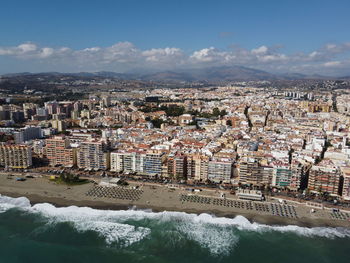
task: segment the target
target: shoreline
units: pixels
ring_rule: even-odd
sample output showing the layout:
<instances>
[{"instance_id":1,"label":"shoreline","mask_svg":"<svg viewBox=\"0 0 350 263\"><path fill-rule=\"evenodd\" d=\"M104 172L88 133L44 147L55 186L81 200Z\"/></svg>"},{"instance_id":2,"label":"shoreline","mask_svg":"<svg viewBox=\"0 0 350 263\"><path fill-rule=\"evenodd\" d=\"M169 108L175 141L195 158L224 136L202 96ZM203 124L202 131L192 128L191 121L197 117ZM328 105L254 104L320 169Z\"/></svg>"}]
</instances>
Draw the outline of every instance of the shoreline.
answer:
<instances>
[{"instance_id":1,"label":"shoreline","mask_svg":"<svg viewBox=\"0 0 350 263\"><path fill-rule=\"evenodd\" d=\"M219 217L234 218L237 216L243 216L252 223L264 224L271 226L282 226L295 225L301 227L341 227L350 228L350 227L342 224L337 224L324 220L306 219L308 218L298 219L292 219L273 216L256 214L240 212L241 213L229 213L218 210L205 211L201 209L181 209L177 208L148 206L141 207L136 205L114 204L107 203L103 201L86 201L68 200L63 198L47 197L40 196L33 194L23 196L22 194L11 193L0 191L1 195L15 198L22 197L27 197L32 205L43 203L48 203L58 208L63 207L75 206L80 207L88 207L93 209L118 211L119 210L128 210L132 209L137 210L150 210L156 213L165 212L181 212L198 215L204 213Z\"/></svg>"},{"instance_id":2,"label":"shoreline","mask_svg":"<svg viewBox=\"0 0 350 263\"><path fill-rule=\"evenodd\" d=\"M335 220L329 217L328 211L318 211L314 214L309 213L310 208L301 205L296 207L299 218L282 217L254 210L237 209L233 207L217 206L210 204L203 204L187 202L181 202L179 196L189 193L181 189L171 190L163 186L141 186L143 191L142 197L138 200L131 201L118 199L93 197L86 195L87 191L94 186L90 183L84 185L70 186L50 182L47 178L38 178L26 180L25 182L17 182L14 180L10 180L3 176L0 176L0 194L11 197L27 197L30 201L31 205L42 203L49 203L57 207L66 207L70 206L87 207L103 210L127 210L132 209L141 210L145 210L149 209L153 212L161 212L165 211L172 212L182 212L194 214L200 214L205 213L220 217L233 218L239 215L243 216L248 219L251 223L255 222L261 224L276 226L296 225L302 227L341 227L350 228L350 222L345 220ZM217 198L216 193L211 192L206 195L211 194L213 198ZM136 182L135 185L141 185Z\"/></svg>"}]
</instances>

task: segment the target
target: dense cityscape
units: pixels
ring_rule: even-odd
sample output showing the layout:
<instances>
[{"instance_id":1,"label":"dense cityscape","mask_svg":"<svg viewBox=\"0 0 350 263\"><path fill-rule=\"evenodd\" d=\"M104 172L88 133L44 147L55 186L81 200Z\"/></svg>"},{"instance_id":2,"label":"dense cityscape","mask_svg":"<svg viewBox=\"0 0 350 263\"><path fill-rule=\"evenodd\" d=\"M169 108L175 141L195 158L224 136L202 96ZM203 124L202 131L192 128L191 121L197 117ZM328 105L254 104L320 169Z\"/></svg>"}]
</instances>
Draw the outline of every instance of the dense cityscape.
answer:
<instances>
[{"instance_id":1,"label":"dense cityscape","mask_svg":"<svg viewBox=\"0 0 350 263\"><path fill-rule=\"evenodd\" d=\"M326 201L330 204L347 203L350 199L350 140L349 136L350 114L350 92L346 89L325 88L317 92L310 88L283 88L269 87L270 82L239 82L227 83L223 86L213 84L207 87L153 88L132 86L122 89L107 79L99 84L99 90L87 89L87 94L74 95L74 85L68 85L61 96L67 97L66 100L44 100L53 97L26 86L22 90L9 94L4 94L0 108L1 132L0 164L4 171L51 171L65 169L83 176L98 178L105 176L186 184L237 190L244 189L262 190L266 194L284 195L309 200ZM76 100L68 99L71 93Z\"/></svg>"},{"instance_id":2,"label":"dense cityscape","mask_svg":"<svg viewBox=\"0 0 350 263\"><path fill-rule=\"evenodd\" d=\"M1 2L0 36L0 263L96 263L123 262L132 263L180 263L348 263L350 247L350 35L350 0L327 1L273 0L175 0L73 0L16 0Z\"/></svg>"}]
</instances>

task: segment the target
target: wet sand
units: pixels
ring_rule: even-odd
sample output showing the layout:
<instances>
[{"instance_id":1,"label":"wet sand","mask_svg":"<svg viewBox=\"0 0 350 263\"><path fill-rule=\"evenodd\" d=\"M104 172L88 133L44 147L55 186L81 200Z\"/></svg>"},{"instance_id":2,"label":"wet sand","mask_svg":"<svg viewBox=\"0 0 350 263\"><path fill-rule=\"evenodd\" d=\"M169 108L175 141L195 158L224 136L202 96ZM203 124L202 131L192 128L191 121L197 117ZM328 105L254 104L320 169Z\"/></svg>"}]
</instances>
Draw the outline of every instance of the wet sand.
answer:
<instances>
[{"instance_id":1,"label":"wet sand","mask_svg":"<svg viewBox=\"0 0 350 263\"><path fill-rule=\"evenodd\" d=\"M55 183L46 178L34 178L21 182L16 181L14 175L11 179L7 179L7 175L0 174L0 194L12 197L19 197L24 196L28 198L32 204L41 203L50 203L58 207L69 206L85 206L100 209L109 210L142 209L150 209L155 212L168 211L175 211L199 214L204 213L213 214L217 216L233 218L237 215L242 215L251 221L271 225L296 225L310 227L322 226L337 227L350 227L350 221L331 219L329 210L323 210L317 209L315 213L310 214L310 208L303 205L297 205L296 210L299 218L289 218L272 215L266 212L229 207L210 204L204 204L189 202L182 202L180 199L181 194L190 194L184 189L169 190L166 186L154 185L131 182L128 188L138 185L143 191L140 199L135 201L107 198L87 196L86 193L94 186L92 182L82 185L70 186ZM206 190L194 194L215 198L219 198L219 191L211 190ZM229 196L227 198L235 199L235 196Z\"/></svg>"}]
</instances>

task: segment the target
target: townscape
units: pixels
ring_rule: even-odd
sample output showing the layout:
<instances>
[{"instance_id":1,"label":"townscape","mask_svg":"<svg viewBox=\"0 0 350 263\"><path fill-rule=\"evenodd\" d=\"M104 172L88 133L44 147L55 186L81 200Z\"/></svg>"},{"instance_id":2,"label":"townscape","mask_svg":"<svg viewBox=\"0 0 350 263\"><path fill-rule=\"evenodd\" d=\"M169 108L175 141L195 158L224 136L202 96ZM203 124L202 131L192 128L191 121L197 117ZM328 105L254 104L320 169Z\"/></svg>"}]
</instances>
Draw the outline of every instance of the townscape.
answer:
<instances>
[{"instance_id":1,"label":"townscape","mask_svg":"<svg viewBox=\"0 0 350 263\"><path fill-rule=\"evenodd\" d=\"M164 87L120 90L108 86L95 92L91 90L80 98L72 100L43 100L39 103L31 102L30 97L23 103L23 95L14 94L0 106L1 128L0 164L4 172L64 172L98 180L105 177L114 177L167 184L181 184L185 186L225 189L237 194L245 189L255 191L254 199L263 200L263 195L315 202L333 207L348 208L350 199L350 92L346 89L321 90L317 92L308 89L290 88L257 87L256 83L235 82L207 87L168 88ZM28 87L23 90L24 97L28 96Z\"/></svg>"},{"instance_id":2,"label":"townscape","mask_svg":"<svg viewBox=\"0 0 350 263\"><path fill-rule=\"evenodd\" d=\"M0 33L0 263L124 262L131 263L263 263L267 262L300 263L348 263L350 247L350 0L324 1L192 0L135 0L67 1L17 0L1 2Z\"/></svg>"}]
</instances>

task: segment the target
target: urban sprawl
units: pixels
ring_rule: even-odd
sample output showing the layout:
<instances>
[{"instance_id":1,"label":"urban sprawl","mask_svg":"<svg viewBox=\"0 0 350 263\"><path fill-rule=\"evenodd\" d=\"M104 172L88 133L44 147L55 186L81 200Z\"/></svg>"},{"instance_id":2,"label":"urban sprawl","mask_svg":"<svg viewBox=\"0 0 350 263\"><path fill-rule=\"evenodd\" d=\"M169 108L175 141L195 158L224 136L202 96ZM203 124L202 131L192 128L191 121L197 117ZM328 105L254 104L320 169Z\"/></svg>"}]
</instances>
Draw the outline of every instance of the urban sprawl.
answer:
<instances>
[{"instance_id":1,"label":"urban sprawl","mask_svg":"<svg viewBox=\"0 0 350 263\"><path fill-rule=\"evenodd\" d=\"M275 89L231 85L210 87L134 89L129 91L107 90L89 91L80 98L72 100L57 100L16 103L16 96L4 98L0 106L0 166L3 171L49 171L51 167L90 177L107 176L133 178L191 185L199 185L229 189L255 189L267 194L278 194L346 205L350 200L350 91L346 89L340 90ZM28 88L23 96L30 99L34 94Z\"/></svg>"}]
</instances>

